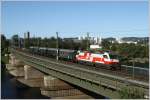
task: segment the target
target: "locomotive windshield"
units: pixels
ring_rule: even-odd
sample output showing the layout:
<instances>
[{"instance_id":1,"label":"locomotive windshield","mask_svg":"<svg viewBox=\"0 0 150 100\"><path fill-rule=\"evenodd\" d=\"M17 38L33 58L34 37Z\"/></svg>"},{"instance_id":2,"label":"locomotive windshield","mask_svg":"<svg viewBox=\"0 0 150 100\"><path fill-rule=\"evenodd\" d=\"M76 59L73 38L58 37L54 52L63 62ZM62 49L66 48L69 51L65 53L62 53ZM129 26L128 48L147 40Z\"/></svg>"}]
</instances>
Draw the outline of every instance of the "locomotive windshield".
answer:
<instances>
[{"instance_id":1,"label":"locomotive windshield","mask_svg":"<svg viewBox=\"0 0 150 100\"><path fill-rule=\"evenodd\" d=\"M108 59L107 55L103 55L104 58Z\"/></svg>"},{"instance_id":2,"label":"locomotive windshield","mask_svg":"<svg viewBox=\"0 0 150 100\"><path fill-rule=\"evenodd\" d=\"M118 59L118 57L119 56L115 55L110 54L110 59Z\"/></svg>"}]
</instances>

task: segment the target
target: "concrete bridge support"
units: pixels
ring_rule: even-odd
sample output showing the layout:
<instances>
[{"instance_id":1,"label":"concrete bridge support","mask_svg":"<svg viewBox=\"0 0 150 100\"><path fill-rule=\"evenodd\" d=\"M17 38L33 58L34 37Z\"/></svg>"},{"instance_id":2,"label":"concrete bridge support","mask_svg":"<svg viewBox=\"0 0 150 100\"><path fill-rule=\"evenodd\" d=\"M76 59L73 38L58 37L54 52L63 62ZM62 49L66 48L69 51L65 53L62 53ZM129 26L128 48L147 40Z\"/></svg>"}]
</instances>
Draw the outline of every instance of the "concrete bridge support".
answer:
<instances>
[{"instance_id":1,"label":"concrete bridge support","mask_svg":"<svg viewBox=\"0 0 150 100\"><path fill-rule=\"evenodd\" d=\"M70 98L68 97L75 98L80 98L81 96L88 97L87 95L80 91L81 90L76 89L69 84L59 79L55 78L51 76L44 76L44 85L45 86L41 87L41 94L52 98Z\"/></svg>"},{"instance_id":2,"label":"concrete bridge support","mask_svg":"<svg viewBox=\"0 0 150 100\"><path fill-rule=\"evenodd\" d=\"M6 65L6 67L10 73L11 74L16 77L23 77L24 75L24 71L23 62L22 61L17 59L12 55L10 55L9 64Z\"/></svg>"},{"instance_id":3,"label":"concrete bridge support","mask_svg":"<svg viewBox=\"0 0 150 100\"><path fill-rule=\"evenodd\" d=\"M39 87L43 86L43 80L44 74L41 72L28 65L24 65L24 74L25 74L23 79L19 79L19 81L29 86L30 87Z\"/></svg>"},{"instance_id":4,"label":"concrete bridge support","mask_svg":"<svg viewBox=\"0 0 150 100\"><path fill-rule=\"evenodd\" d=\"M44 76L45 75L41 72L28 65L24 65L24 69L25 77L24 77L26 80L39 78L43 78Z\"/></svg>"}]
</instances>

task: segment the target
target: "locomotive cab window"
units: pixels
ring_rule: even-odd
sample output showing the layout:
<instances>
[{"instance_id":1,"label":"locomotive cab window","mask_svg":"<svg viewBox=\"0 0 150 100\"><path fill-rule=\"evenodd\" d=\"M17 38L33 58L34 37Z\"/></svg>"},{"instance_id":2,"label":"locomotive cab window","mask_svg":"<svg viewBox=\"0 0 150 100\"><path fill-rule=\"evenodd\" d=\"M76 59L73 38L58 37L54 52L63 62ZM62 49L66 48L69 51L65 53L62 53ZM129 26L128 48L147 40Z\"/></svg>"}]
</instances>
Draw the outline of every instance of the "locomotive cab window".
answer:
<instances>
[{"instance_id":1,"label":"locomotive cab window","mask_svg":"<svg viewBox=\"0 0 150 100\"><path fill-rule=\"evenodd\" d=\"M103 55L104 58L108 59L108 56L107 55Z\"/></svg>"}]
</instances>

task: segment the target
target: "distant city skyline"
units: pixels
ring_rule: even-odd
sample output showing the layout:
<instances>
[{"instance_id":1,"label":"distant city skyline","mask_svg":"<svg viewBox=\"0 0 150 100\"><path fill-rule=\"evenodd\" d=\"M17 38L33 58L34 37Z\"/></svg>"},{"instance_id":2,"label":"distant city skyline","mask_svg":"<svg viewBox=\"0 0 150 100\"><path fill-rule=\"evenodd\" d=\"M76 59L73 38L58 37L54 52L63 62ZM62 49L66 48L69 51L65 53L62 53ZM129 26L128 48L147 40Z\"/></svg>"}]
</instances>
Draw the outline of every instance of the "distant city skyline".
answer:
<instances>
[{"instance_id":1,"label":"distant city skyline","mask_svg":"<svg viewBox=\"0 0 150 100\"><path fill-rule=\"evenodd\" d=\"M7 38L11 38L12 35L17 34L22 37L24 37L24 32L25 34L28 30L31 34L31 37L35 36L36 37L56 37L56 32L59 32L59 36L63 38L66 37L75 37L86 36L87 32L89 32L91 37L100 37L104 38L109 37L147 37L149 36L148 23L148 1L136 1L132 2L128 1L124 2L116 1L111 1L103 2L105 1L93 2L68 2L70 1L64 2L66 1L60 2L45 1L40 2L32 1L33 2L26 1L22 2L16 1L4 1L1 3L2 7L2 34L4 34Z\"/></svg>"}]
</instances>

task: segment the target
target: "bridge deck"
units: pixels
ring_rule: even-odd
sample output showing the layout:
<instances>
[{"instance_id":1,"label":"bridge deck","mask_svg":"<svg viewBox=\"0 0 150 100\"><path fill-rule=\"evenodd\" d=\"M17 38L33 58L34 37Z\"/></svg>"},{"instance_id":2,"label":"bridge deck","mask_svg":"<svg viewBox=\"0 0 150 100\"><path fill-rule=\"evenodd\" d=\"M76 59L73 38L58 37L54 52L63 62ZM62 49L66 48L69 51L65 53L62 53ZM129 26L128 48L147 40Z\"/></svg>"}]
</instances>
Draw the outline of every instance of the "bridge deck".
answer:
<instances>
[{"instance_id":1,"label":"bridge deck","mask_svg":"<svg viewBox=\"0 0 150 100\"><path fill-rule=\"evenodd\" d=\"M118 97L118 92L114 91L115 90L119 90L123 87L127 87L132 86L137 87L140 89L142 89L147 92L148 88L148 84L147 82L143 82L131 79L126 79L126 78L115 75L112 75L87 69L81 67L76 67L75 65L67 64L62 63L48 60L47 59L39 58L33 56L25 53L12 50L13 53L14 51L15 56L22 59L24 62L46 73L50 74L56 77L71 83L82 87L89 90L93 91L93 92L114 98ZM112 91L109 90L111 89Z\"/></svg>"}]
</instances>

